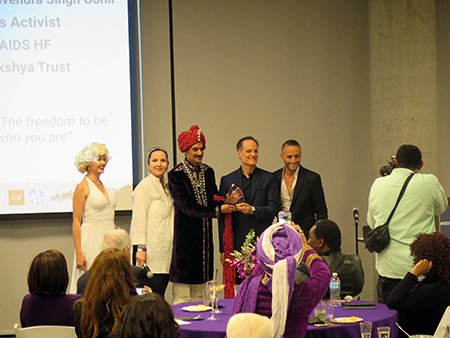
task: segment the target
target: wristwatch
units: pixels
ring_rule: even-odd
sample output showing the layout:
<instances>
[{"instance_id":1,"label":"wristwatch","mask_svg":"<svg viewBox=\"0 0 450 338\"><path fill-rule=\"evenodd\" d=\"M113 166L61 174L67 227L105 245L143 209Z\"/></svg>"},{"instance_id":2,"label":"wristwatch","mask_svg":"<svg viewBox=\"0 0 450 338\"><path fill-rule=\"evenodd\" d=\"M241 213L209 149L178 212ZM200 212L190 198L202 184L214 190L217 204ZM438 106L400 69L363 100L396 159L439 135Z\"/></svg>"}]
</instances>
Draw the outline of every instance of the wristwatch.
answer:
<instances>
[{"instance_id":1,"label":"wristwatch","mask_svg":"<svg viewBox=\"0 0 450 338\"><path fill-rule=\"evenodd\" d=\"M251 206L251 215L253 215L255 213L256 209L254 206Z\"/></svg>"}]
</instances>

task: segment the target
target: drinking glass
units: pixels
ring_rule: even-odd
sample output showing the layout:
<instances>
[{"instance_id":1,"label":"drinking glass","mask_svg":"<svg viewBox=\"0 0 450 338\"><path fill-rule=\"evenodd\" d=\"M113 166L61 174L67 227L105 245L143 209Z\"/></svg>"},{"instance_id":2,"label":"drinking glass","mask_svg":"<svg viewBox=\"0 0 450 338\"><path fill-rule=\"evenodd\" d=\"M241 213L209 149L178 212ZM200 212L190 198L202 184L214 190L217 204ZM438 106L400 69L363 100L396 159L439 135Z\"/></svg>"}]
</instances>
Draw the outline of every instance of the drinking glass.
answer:
<instances>
[{"instance_id":1,"label":"drinking glass","mask_svg":"<svg viewBox=\"0 0 450 338\"><path fill-rule=\"evenodd\" d=\"M326 301L322 300L317 304L317 305L315 309L314 310L314 317L323 322L325 321L326 317Z\"/></svg>"},{"instance_id":2,"label":"drinking glass","mask_svg":"<svg viewBox=\"0 0 450 338\"><path fill-rule=\"evenodd\" d=\"M210 306L210 287L207 282L205 285L204 289L203 287L202 293L203 305L208 306Z\"/></svg>"},{"instance_id":3,"label":"drinking glass","mask_svg":"<svg viewBox=\"0 0 450 338\"><path fill-rule=\"evenodd\" d=\"M212 306L215 314L219 314L223 312L219 309L219 300L221 293L224 289L224 284L222 284L216 283L215 290L215 302Z\"/></svg>"},{"instance_id":4,"label":"drinking glass","mask_svg":"<svg viewBox=\"0 0 450 338\"><path fill-rule=\"evenodd\" d=\"M209 320L216 320L218 319L214 316L216 312L216 304L218 307L218 300L216 292L217 288L217 281L215 280L210 280L212 281L207 281L206 286L209 291L210 300L211 312L211 316L206 319Z\"/></svg>"},{"instance_id":5,"label":"drinking glass","mask_svg":"<svg viewBox=\"0 0 450 338\"><path fill-rule=\"evenodd\" d=\"M378 338L390 338L390 327L384 326L377 328L378 334Z\"/></svg>"},{"instance_id":6,"label":"drinking glass","mask_svg":"<svg viewBox=\"0 0 450 338\"><path fill-rule=\"evenodd\" d=\"M333 303L329 300L327 300L325 304L325 311L326 315L325 318L326 321L329 321L334 318L334 311L335 307Z\"/></svg>"},{"instance_id":7,"label":"drinking glass","mask_svg":"<svg viewBox=\"0 0 450 338\"><path fill-rule=\"evenodd\" d=\"M372 322L366 321L362 322L360 324L361 337L364 338L371 338L372 328Z\"/></svg>"}]
</instances>

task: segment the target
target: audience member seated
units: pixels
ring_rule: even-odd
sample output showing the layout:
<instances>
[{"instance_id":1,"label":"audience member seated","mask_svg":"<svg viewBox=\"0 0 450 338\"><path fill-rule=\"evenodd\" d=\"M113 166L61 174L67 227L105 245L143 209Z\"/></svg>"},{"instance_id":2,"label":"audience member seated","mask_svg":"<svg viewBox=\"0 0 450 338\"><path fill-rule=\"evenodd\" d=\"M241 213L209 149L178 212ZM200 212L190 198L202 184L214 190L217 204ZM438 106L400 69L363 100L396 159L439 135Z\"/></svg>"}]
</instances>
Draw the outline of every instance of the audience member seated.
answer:
<instances>
[{"instance_id":1,"label":"audience member seated","mask_svg":"<svg viewBox=\"0 0 450 338\"><path fill-rule=\"evenodd\" d=\"M289 226L276 223L269 226L258 239L256 252L258 263L251 276L245 279L240 286L232 313L241 313L250 312L260 314L271 318L275 332L274 337L295 338L301 338L305 336L307 329L309 315L325 294L331 277L328 267L316 252L308 245L305 237L299 226L292 224L299 232ZM296 267L299 262L304 262L310 273L310 278L298 284L294 281Z\"/></svg>"},{"instance_id":2,"label":"audience member seated","mask_svg":"<svg viewBox=\"0 0 450 338\"><path fill-rule=\"evenodd\" d=\"M226 334L226 338L274 338L274 333L273 325L268 317L252 313L239 313L231 317L227 325Z\"/></svg>"},{"instance_id":3,"label":"audience member seated","mask_svg":"<svg viewBox=\"0 0 450 338\"><path fill-rule=\"evenodd\" d=\"M158 294L154 293L145 293L142 295L134 298L125 308L122 313L120 325L114 337L119 338L174 338L179 337L178 325L175 320L171 306Z\"/></svg>"},{"instance_id":4,"label":"audience member seated","mask_svg":"<svg viewBox=\"0 0 450 338\"><path fill-rule=\"evenodd\" d=\"M354 255L342 254L341 249L341 233L337 224L330 220L318 220L310 230L308 243L322 258L328 266L331 272L337 272L341 282L341 297L350 296L354 297L360 294L364 285L364 273L361 260L358 255ZM326 296L329 297L329 289Z\"/></svg>"},{"instance_id":5,"label":"audience member seated","mask_svg":"<svg viewBox=\"0 0 450 338\"><path fill-rule=\"evenodd\" d=\"M75 301L81 297L80 295L70 294L65 293L68 285L69 279L66 260L63 254L55 248L38 254L32 261L28 274L28 287L30 294L25 295L20 312L21 327L25 327L43 325L73 326L73 321L72 308Z\"/></svg>"},{"instance_id":6,"label":"audience member seated","mask_svg":"<svg viewBox=\"0 0 450 338\"><path fill-rule=\"evenodd\" d=\"M387 305L399 312L399 325L411 335L418 334L424 334L433 335L447 307L450 306L450 239L442 234L436 232L432 234L419 234L410 246L410 250L415 264L411 271L407 273L401 282L394 288L387 301ZM421 281L418 280L421 275L426 277Z\"/></svg>"},{"instance_id":7,"label":"audience member seated","mask_svg":"<svg viewBox=\"0 0 450 338\"><path fill-rule=\"evenodd\" d=\"M90 269L90 275L83 298L75 302L74 307L74 325L78 337L87 337L91 338L102 337L107 337L118 328L121 312L136 294L135 281L131 271L130 257L121 250L114 248L110 248L102 251L95 259Z\"/></svg>"},{"instance_id":8,"label":"audience member seated","mask_svg":"<svg viewBox=\"0 0 450 338\"><path fill-rule=\"evenodd\" d=\"M129 236L126 230L120 229L116 229L110 231L105 234L102 245L103 249L110 248L116 248L123 251L128 255L130 255L131 249L131 241ZM151 279L147 275L147 271L140 267L131 265L132 272L137 282L137 287L142 287L147 286L151 288ZM84 294L89 277L89 270L82 275L80 277L77 282L77 294Z\"/></svg>"}]
</instances>

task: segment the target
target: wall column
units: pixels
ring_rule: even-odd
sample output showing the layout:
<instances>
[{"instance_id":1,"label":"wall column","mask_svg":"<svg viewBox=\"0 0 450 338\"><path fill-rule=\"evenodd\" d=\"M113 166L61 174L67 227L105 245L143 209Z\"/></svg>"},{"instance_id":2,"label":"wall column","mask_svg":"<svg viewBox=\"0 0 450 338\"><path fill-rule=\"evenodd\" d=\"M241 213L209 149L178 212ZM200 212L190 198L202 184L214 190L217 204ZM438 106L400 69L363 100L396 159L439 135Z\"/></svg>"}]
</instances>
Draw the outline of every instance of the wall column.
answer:
<instances>
[{"instance_id":1,"label":"wall column","mask_svg":"<svg viewBox=\"0 0 450 338\"><path fill-rule=\"evenodd\" d=\"M437 173L437 156L438 152L437 117L436 60L436 23L435 0L369 0L369 44L370 66L370 99L371 143L372 163L375 176L379 166L386 164L390 155L394 154L400 144L409 143L417 145L422 151L425 164L423 171Z\"/></svg>"}]
</instances>

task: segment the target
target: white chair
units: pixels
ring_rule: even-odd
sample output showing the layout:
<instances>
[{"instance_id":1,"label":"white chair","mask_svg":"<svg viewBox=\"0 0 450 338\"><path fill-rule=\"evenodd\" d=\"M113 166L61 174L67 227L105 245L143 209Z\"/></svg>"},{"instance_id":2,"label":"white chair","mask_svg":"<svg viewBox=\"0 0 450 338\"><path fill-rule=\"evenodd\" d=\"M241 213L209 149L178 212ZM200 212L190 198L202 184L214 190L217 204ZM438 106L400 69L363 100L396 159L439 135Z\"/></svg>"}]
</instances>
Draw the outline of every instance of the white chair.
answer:
<instances>
[{"instance_id":1,"label":"white chair","mask_svg":"<svg viewBox=\"0 0 450 338\"><path fill-rule=\"evenodd\" d=\"M75 328L67 326L35 326L24 328L22 328L19 324L15 324L14 328L15 330L15 334L17 338L76 338Z\"/></svg>"},{"instance_id":2,"label":"white chair","mask_svg":"<svg viewBox=\"0 0 450 338\"><path fill-rule=\"evenodd\" d=\"M450 307L449 305L444 313L442 318L435 332L434 337L441 338L445 338L450 337L450 311Z\"/></svg>"}]
</instances>

